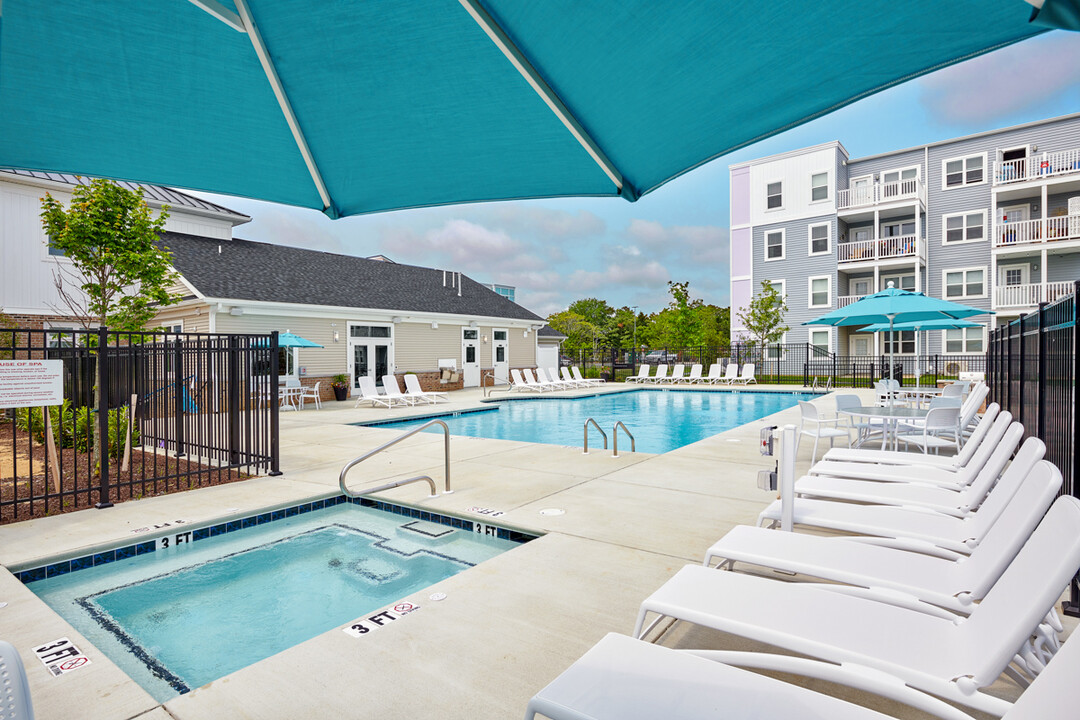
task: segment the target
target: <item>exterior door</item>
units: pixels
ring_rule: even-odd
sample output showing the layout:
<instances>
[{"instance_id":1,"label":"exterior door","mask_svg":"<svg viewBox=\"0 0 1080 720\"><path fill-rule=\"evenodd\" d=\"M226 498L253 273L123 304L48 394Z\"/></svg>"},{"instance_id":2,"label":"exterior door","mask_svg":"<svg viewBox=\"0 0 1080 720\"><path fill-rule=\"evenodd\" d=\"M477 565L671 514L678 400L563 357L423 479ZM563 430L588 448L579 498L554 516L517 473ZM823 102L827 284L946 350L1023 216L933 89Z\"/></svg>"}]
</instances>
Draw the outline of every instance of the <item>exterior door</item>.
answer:
<instances>
[{"instance_id":1,"label":"exterior door","mask_svg":"<svg viewBox=\"0 0 1080 720\"><path fill-rule=\"evenodd\" d=\"M1026 264L1018 265L1001 265L998 269L999 274L998 281L999 286L1008 286L1027 285L1030 281L1030 265Z\"/></svg>"},{"instance_id":2,"label":"exterior door","mask_svg":"<svg viewBox=\"0 0 1080 720\"><path fill-rule=\"evenodd\" d=\"M1029 209L1027 205L1019 205L1021 206L1001 207L998 208L998 216L997 220L999 224L1019 222L1025 221L1029 219Z\"/></svg>"},{"instance_id":3,"label":"exterior door","mask_svg":"<svg viewBox=\"0 0 1080 720\"><path fill-rule=\"evenodd\" d=\"M359 378L366 377L373 379L377 387L382 386L382 376L393 373L392 362L392 329L388 326L350 324L348 343L348 365L347 372L351 380L352 394L357 396L360 392Z\"/></svg>"},{"instance_id":4,"label":"exterior door","mask_svg":"<svg viewBox=\"0 0 1080 720\"><path fill-rule=\"evenodd\" d=\"M362 377L371 377L373 369L371 347L368 343L355 343L351 345L350 372L352 383L353 394L358 394L360 388L359 379Z\"/></svg>"},{"instance_id":5,"label":"exterior door","mask_svg":"<svg viewBox=\"0 0 1080 720\"><path fill-rule=\"evenodd\" d=\"M462 328L462 359L463 387L480 387L480 367L478 355L479 349L479 331L474 328Z\"/></svg>"},{"instance_id":6,"label":"exterior door","mask_svg":"<svg viewBox=\"0 0 1080 720\"><path fill-rule=\"evenodd\" d=\"M870 176L850 180L850 185L851 205L857 205L866 204L871 202L871 177Z\"/></svg>"},{"instance_id":7,"label":"exterior door","mask_svg":"<svg viewBox=\"0 0 1080 720\"><path fill-rule=\"evenodd\" d=\"M913 182L917 177L917 168L910 168L899 171L891 171L882 174L882 192L883 198L887 199L901 194L913 192L915 188Z\"/></svg>"},{"instance_id":8,"label":"exterior door","mask_svg":"<svg viewBox=\"0 0 1080 720\"><path fill-rule=\"evenodd\" d=\"M862 357L866 357L871 355L871 341L872 337L867 333L854 333L850 336L849 343L849 350L851 355Z\"/></svg>"},{"instance_id":9,"label":"exterior door","mask_svg":"<svg viewBox=\"0 0 1080 720\"><path fill-rule=\"evenodd\" d=\"M505 384L509 382L508 337L508 330L493 330L492 337L493 346L492 350L493 354L493 370L496 383Z\"/></svg>"}]
</instances>

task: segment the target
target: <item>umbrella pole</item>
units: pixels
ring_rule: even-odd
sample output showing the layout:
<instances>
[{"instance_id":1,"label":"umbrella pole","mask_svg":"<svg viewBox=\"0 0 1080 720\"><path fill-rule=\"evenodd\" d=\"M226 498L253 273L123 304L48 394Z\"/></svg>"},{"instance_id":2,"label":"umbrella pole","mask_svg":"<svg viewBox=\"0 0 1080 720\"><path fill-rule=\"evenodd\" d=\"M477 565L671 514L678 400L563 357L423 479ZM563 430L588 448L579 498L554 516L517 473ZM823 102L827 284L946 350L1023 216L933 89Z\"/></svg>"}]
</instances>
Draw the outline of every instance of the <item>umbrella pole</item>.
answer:
<instances>
[{"instance_id":1,"label":"umbrella pole","mask_svg":"<svg viewBox=\"0 0 1080 720\"><path fill-rule=\"evenodd\" d=\"M894 316L889 315L889 323L890 355L889 380L891 381L895 378L893 377L895 362L894 358L895 352L895 346L896 340L894 336ZM894 404L894 395L891 383L890 381L889 385L889 407L892 408Z\"/></svg>"}]
</instances>

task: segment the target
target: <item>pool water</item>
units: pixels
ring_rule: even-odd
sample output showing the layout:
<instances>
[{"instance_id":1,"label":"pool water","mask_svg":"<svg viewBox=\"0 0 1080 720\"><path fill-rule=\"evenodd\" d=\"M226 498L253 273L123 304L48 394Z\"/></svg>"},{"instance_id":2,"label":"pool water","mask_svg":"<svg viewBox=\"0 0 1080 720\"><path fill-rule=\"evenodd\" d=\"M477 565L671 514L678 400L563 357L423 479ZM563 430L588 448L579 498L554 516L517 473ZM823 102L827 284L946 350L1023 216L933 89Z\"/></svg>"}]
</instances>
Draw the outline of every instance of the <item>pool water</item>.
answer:
<instances>
[{"instance_id":1,"label":"pool water","mask_svg":"<svg viewBox=\"0 0 1080 720\"><path fill-rule=\"evenodd\" d=\"M160 702L205 684L336 627L343 625L511 548L518 543L349 504L344 504L208 539L32 583L27 585Z\"/></svg>"},{"instance_id":2,"label":"pool water","mask_svg":"<svg viewBox=\"0 0 1080 720\"><path fill-rule=\"evenodd\" d=\"M635 437L637 452L664 453L794 406L801 400L809 400L817 396L804 393L740 392L643 390L579 398L553 398L510 400L497 403L495 410L463 413L440 417L454 435L542 443L576 447L582 447L584 422L591 416L609 436L615 423L621 420ZM406 429L429 421L427 419L378 424ZM603 440L593 427L590 432L590 448L603 448ZM620 450L630 450L629 439L620 435ZM435 426L426 432L442 432L441 427Z\"/></svg>"}]
</instances>

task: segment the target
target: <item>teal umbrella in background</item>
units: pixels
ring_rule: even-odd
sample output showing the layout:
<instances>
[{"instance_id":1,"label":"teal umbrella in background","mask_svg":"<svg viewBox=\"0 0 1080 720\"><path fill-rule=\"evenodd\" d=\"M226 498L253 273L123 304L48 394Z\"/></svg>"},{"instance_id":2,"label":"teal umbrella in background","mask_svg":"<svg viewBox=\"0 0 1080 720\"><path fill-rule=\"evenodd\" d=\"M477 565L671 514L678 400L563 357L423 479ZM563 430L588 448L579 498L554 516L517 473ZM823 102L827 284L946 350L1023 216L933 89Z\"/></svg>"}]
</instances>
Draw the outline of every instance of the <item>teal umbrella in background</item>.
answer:
<instances>
[{"instance_id":1,"label":"teal umbrella in background","mask_svg":"<svg viewBox=\"0 0 1080 720\"><path fill-rule=\"evenodd\" d=\"M890 330L895 332L941 330L983 327L981 323L960 319L938 319L900 323L896 323ZM857 329L857 332L885 332L890 331L889 323L877 323Z\"/></svg>"},{"instance_id":2,"label":"teal umbrella in background","mask_svg":"<svg viewBox=\"0 0 1080 720\"><path fill-rule=\"evenodd\" d=\"M698 0L544 0L435 0L339 2L320 0L3 0L0 11L0 166L81 174L215 192L315 208L333 218L392 209L495 200L571 196L611 196L634 200L702 164L917 76L1047 31L1036 23L1068 26L1070 0L1045 0L1034 22L1020 0L829 0L774 0L753 4Z\"/></svg>"},{"instance_id":3,"label":"teal umbrella in background","mask_svg":"<svg viewBox=\"0 0 1080 720\"><path fill-rule=\"evenodd\" d=\"M323 346L287 331L278 335L278 348L323 348ZM268 342L259 340L254 343L255 346L267 345Z\"/></svg>"}]
</instances>

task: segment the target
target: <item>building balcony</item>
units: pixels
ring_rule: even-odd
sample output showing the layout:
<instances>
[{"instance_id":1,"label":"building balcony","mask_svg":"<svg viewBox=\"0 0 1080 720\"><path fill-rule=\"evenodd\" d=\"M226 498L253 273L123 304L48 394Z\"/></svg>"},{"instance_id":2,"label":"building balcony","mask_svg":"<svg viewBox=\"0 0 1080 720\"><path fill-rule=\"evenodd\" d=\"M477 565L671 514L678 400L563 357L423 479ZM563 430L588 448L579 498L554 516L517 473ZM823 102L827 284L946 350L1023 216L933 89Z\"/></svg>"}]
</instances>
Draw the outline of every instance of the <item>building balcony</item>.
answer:
<instances>
[{"instance_id":1,"label":"building balcony","mask_svg":"<svg viewBox=\"0 0 1080 720\"><path fill-rule=\"evenodd\" d=\"M994 161L993 185L997 186L1075 174L1080 174L1080 148L1062 151L1037 154L1031 157L1004 161Z\"/></svg>"},{"instance_id":2,"label":"building balcony","mask_svg":"<svg viewBox=\"0 0 1080 720\"><path fill-rule=\"evenodd\" d=\"M905 235L901 236L838 243L838 263L859 263L910 257L919 257L925 261L925 242L917 239L915 235Z\"/></svg>"},{"instance_id":3,"label":"building balcony","mask_svg":"<svg viewBox=\"0 0 1080 720\"><path fill-rule=\"evenodd\" d=\"M837 194L837 211L847 211L867 209L875 206L907 201L921 201L924 205L926 200L925 187L921 180L916 178L887 183L876 183L862 187L839 190Z\"/></svg>"},{"instance_id":4,"label":"building balcony","mask_svg":"<svg viewBox=\"0 0 1080 720\"><path fill-rule=\"evenodd\" d=\"M843 308L867 296L863 295L850 295L846 296L837 296L837 308Z\"/></svg>"},{"instance_id":5,"label":"building balcony","mask_svg":"<svg viewBox=\"0 0 1080 720\"><path fill-rule=\"evenodd\" d=\"M998 286L994 289L993 305L995 309L1021 307L1032 307L1037 305L1041 302L1052 302L1072 293L1074 285L1073 281L1064 281L1062 282L1034 283L1016 285Z\"/></svg>"},{"instance_id":6,"label":"building balcony","mask_svg":"<svg viewBox=\"0 0 1080 720\"><path fill-rule=\"evenodd\" d=\"M1012 247L1037 243L1071 240L1080 240L1080 213L1062 216L1015 222L995 223L994 248Z\"/></svg>"}]
</instances>

